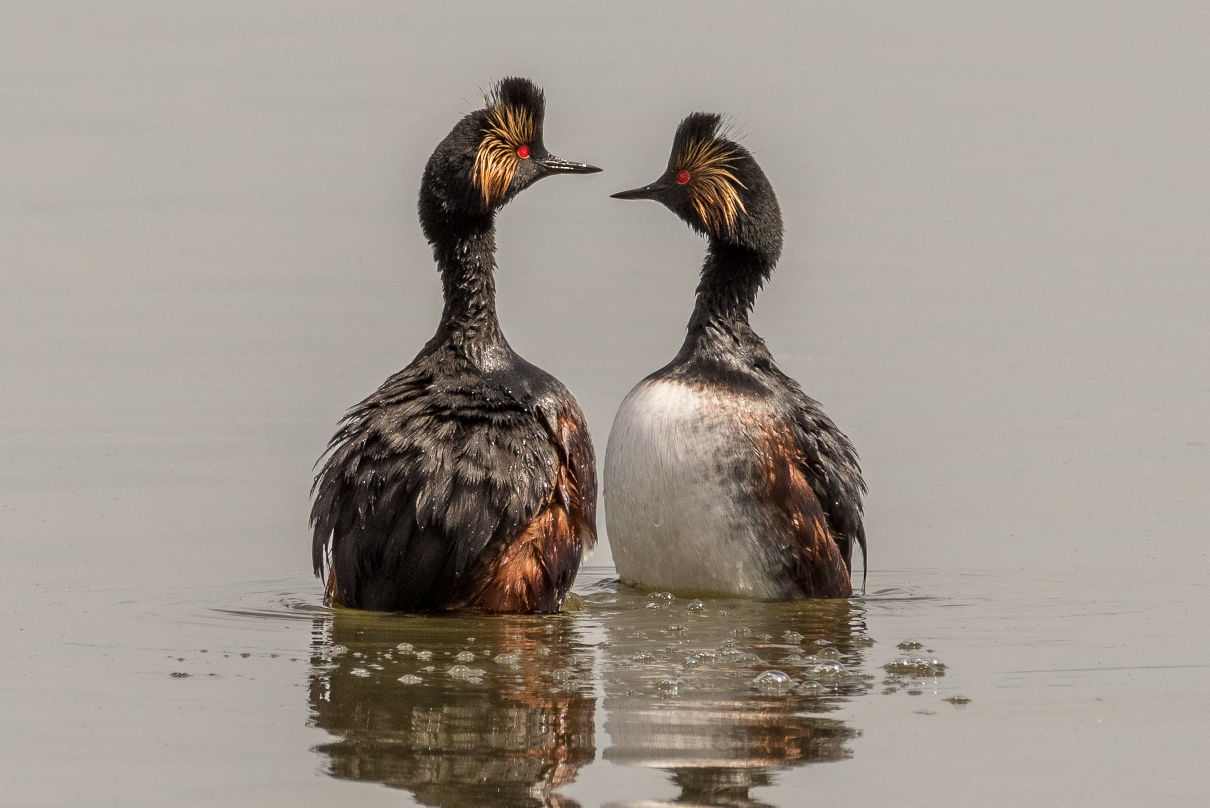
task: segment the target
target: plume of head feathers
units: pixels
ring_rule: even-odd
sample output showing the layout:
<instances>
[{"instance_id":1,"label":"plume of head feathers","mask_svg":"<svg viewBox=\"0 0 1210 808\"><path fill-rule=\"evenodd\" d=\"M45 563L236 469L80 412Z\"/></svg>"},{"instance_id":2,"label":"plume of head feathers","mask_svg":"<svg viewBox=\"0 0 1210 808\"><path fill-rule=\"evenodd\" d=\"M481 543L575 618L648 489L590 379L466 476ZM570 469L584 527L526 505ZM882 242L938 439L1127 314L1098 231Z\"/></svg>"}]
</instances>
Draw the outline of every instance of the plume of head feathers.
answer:
<instances>
[{"instance_id":1,"label":"plume of head feathers","mask_svg":"<svg viewBox=\"0 0 1210 808\"><path fill-rule=\"evenodd\" d=\"M748 155L743 147L727 138L719 114L697 112L689 115L679 125L675 135L669 168L674 171L687 171L689 175L688 190L691 203L707 232L718 234L733 234L740 213L747 213L741 191L747 189L736 173L736 163Z\"/></svg>"},{"instance_id":2,"label":"plume of head feathers","mask_svg":"<svg viewBox=\"0 0 1210 808\"><path fill-rule=\"evenodd\" d=\"M472 168L472 183L479 190L484 207L491 207L505 196L512 182L519 161L518 148L532 144L540 132L545 110L544 92L530 80L518 77L509 77L500 81L485 97L485 118L484 133L476 152Z\"/></svg>"}]
</instances>

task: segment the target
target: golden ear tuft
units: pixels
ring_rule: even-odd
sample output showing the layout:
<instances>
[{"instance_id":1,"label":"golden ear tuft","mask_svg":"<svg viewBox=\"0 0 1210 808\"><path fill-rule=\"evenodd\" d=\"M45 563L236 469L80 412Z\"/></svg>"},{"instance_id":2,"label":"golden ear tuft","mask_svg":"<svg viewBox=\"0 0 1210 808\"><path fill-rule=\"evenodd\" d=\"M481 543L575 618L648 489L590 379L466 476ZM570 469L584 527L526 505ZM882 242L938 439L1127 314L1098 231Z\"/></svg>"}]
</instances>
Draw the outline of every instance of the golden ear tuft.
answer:
<instances>
[{"instance_id":1,"label":"golden ear tuft","mask_svg":"<svg viewBox=\"0 0 1210 808\"><path fill-rule=\"evenodd\" d=\"M522 108L500 102L487 110L487 125L477 150L472 169L472 183L479 189L484 206L490 207L501 199L507 191L513 179L519 158L517 151L521 146L528 146L534 138L536 126L533 114Z\"/></svg>"},{"instance_id":2,"label":"golden ear tuft","mask_svg":"<svg viewBox=\"0 0 1210 808\"><path fill-rule=\"evenodd\" d=\"M712 138L689 140L674 158L675 166L689 173L688 189L692 206L709 232L722 235L733 233L739 214L747 211L739 191L746 188L733 170L738 154L728 142Z\"/></svg>"}]
</instances>

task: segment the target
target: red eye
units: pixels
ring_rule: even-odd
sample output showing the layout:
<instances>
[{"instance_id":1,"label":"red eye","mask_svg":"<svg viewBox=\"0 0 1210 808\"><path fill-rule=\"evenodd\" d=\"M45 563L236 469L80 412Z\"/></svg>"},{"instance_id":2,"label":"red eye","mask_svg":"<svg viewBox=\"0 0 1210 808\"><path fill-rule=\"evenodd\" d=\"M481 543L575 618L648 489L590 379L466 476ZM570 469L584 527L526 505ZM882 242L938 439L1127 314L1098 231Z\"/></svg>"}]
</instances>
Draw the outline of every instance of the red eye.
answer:
<instances>
[{"instance_id":1,"label":"red eye","mask_svg":"<svg viewBox=\"0 0 1210 808\"><path fill-rule=\"evenodd\" d=\"M683 185L688 184L691 178L690 173L686 170L683 169L677 172L675 180L677 184Z\"/></svg>"},{"instance_id":2,"label":"red eye","mask_svg":"<svg viewBox=\"0 0 1210 808\"><path fill-rule=\"evenodd\" d=\"M528 159L530 155L530 150L528 145L522 145L517 148L516 154L522 159Z\"/></svg>"}]
</instances>

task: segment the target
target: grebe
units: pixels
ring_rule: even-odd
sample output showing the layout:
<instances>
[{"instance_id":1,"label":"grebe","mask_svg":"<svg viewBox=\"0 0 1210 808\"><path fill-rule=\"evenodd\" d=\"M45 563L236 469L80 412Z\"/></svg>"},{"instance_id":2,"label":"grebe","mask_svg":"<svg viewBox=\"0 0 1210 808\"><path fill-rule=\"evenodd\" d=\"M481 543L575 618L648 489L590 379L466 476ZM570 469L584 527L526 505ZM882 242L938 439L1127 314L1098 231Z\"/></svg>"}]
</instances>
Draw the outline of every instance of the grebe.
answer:
<instances>
[{"instance_id":1,"label":"grebe","mask_svg":"<svg viewBox=\"0 0 1210 808\"><path fill-rule=\"evenodd\" d=\"M623 401L610 433L605 462L605 510L612 552L622 581L670 591L774 599L850 596L853 543L866 550L861 501L866 489L852 443L799 385L778 368L765 344L749 325L749 314L759 290L770 275L781 253L783 231L779 205L770 183L750 153L720 132L720 116L695 112L679 124L666 172L646 187L614 194L614 198L658 200L708 239L709 245L686 338L675 359L640 382Z\"/></svg>"},{"instance_id":2,"label":"grebe","mask_svg":"<svg viewBox=\"0 0 1210 808\"><path fill-rule=\"evenodd\" d=\"M326 582L326 600L333 605L384 611L481 610L491 612L556 612L560 607L586 551L595 544L596 483L593 447L578 403L557 379L516 355L501 331L495 307L495 214L503 205L539 179L557 173L588 174L601 169L552 156L543 143L544 95L529 79L506 78L496 85L483 108L466 115L437 147L424 170L419 199L419 217L442 278L445 304L436 333L410 364L346 414L325 453L312 490L313 568Z\"/></svg>"}]
</instances>

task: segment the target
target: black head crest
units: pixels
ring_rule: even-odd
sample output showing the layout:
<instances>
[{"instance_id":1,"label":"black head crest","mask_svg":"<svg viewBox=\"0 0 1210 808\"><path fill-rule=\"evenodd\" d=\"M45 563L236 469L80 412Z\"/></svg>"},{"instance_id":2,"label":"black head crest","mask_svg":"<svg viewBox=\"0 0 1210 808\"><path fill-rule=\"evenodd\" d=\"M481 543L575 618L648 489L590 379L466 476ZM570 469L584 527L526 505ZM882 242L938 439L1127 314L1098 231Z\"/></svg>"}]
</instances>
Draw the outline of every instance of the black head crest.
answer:
<instances>
[{"instance_id":1,"label":"black head crest","mask_svg":"<svg viewBox=\"0 0 1210 808\"><path fill-rule=\"evenodd\" d=\"M497 83L485 98L485 106L489 110L502 106L524 111L540 126L545 113L545 99L543 90L531 80L523 77L506 77Z\"/></svg>"},{"instance_id":2,"label":"black head crest","mask_svg":"<svg viewBox=\"0 0 1210 808\"><path fill-rule=\"evenodd\" d=\"M688 115L680 122L675 133L672 151L673 160L678 155L684 153L689 144L697 142L710 142L724 138L725 134L722 116L716 113L694 112Z\"/></svg>"},{"instance_id":3,"label":"black head crest","mask_svg":"<svg viewBox=\"0 0 1210 808\"><path fill-rule=\"evenodd\" d=\"M472 174L472 180L486 208L499 203L508 193L518 166L519 154L527 156L539 140L545 108L544 92L535 84L526 78L510 77L501 80L485 98L484 133L476 151Z\"/></svg>"},{"instance_id":4,"label":"black head crest","mask_svg":"<svg viewBox=\"0 0 1210 808\"><path fill-rule=\"evenodd\" d=\"M687 185L691 205L708 233L719 235L734 233L740 215L748 212L742 193L748 187L741 178L740 163L749 157L747 151L740 145L726 138L721 118L718 114L697 112L689 114L677 128L668 169L676 173L677 183Z\"/></svg>"}]
</instances>

